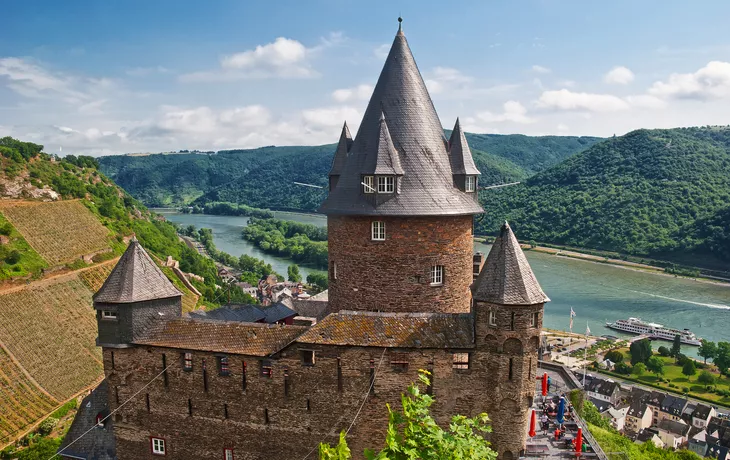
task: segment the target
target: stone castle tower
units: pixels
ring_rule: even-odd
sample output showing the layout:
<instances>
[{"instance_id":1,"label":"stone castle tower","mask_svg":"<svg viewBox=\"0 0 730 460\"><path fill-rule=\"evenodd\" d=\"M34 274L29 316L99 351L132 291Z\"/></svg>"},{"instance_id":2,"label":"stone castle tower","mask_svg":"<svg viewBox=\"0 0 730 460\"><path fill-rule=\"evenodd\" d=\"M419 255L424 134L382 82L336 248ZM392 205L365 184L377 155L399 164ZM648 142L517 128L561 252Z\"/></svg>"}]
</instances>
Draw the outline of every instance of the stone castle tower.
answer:
<instances>
[{"instance_id":1,"label":"stone castle tower","mask_svg":"<svg viewBox=\"0 0 730 460\"><path fill-rule=\"evenodd\" d=\"M470 308L469 287L472 283L473 231L473 215L484 212L477 202L477 179L479 175L458 120L449 141L445 138L442 126L404 35L400 27L353 142L345 123L330 172L330 194L319 210L328 216L329 264L329 301L333 312L341 309L389 312L468 312Z\"/></svg>"},{"instance_id":2,"label":"stone castle tower","mask_svg":"<svg viewBox=\"0 0 730 460\"><path fill-rule=\"evenodd\" d=\"M99 334L97 340L97 345L109 348L124 348L137 339L150 322L163 317L179 317L182 313L182 294L165 276L134 237L128 247L102 286L93 296L94 306L96 311Z\"/></svg>"},{"instance_id":3,"label":"stone castle tower","mask_svg":"<svg viewBox=\"0 0 730 460\"><path fill-rule=\"evenodd\" d=\"M550 300L541 289L517 240L509 225L505 223L488 256L482 271L472 287L474 306L476 339L475 366L487 370L484 385L491 392L487 411L493 422L492 442L504 460L515 458L525 448L528 420L535 393L540 332L542 327L544 304Z\"/></svg>"}]
</instances>

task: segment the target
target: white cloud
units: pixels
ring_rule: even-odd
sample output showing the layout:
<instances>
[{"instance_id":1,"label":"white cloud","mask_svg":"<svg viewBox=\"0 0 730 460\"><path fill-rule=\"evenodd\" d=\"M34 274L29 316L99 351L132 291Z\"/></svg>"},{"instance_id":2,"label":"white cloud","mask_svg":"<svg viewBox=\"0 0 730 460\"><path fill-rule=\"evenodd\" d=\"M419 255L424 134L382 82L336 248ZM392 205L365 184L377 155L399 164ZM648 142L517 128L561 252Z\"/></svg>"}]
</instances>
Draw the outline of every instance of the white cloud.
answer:
<instances>
[{"instance_id":1,"label":"white cloud","mask_svg":"<svg viewBox=\"0 0 730 460\"><path fill-rule=\"evenodd\" d=\"M481 112L476 114L476 118L484 122L491 123L514 122L512 123L527 124L532 123L536 120L527 116L527 109L518 101L511 100L503 103L503 113L497 114L487 111Z\"/></svg>"},{"instance_id":2,"label":"white cloud","mask_svg":"<svg viewBox=\"0 0 730 460\"><path fill-rule=\"evenodd\" d=\"M573 92L566 89L560 90L544 91L537 102L537 107L556 110L600 112L611 112L629 109L629 103L622 99L616 96L605 94L598 94L579 92Z\"/></svg>"},{"instance_id":3,"label":"white cloud","mask_svg":"<svg viewBox=\"0 0 730 460\"><path fill-rule=\"evenodd\" d=\"M137 67L129 69L125 72L127 75L135 77L141 77L156 74L162 74L170 72L170 70L162 66L158 66L144 67Z\"/></svg>"},{"instance_id":4,"label":"white cloud","mask_svg":"<svg viewBox=\"0 0 730 460\"><path fill-rule=\"evenodd\" d=\"M727 98L730 94L730 62L712 61L705 66L693 73L675 73L670 75L667 81L656 81L649 90L649 94L662 98L691 99L706 100Z\"/></svg>"},{"instance_id":5,"label":"white cloud","mask_svg":"<svg viewBox=\"0 0 730 460\"><path fill-rule=\"evenodd\" d=\"M624 99L633 107L639 108L656 109L663 108L667 106L667 102L660 98L648 94L639 95L628 96Z\"/></svg>"},{"instance_id":6,"label":"white cloud","mask_svg":"<svg viewBox=\"0 0 730 460\"><path fill-rule=\"evenodd\" d=\"M546 74L551 72L551 69L548 68L543 66L537 65L533 65L531 69L532 72L540 74Z\"/></svg>"},{"instance_id":7,"label":"white cloud","mask_svg":"<svg viewBox=\"0 0 730 460\"><path fill-rule=\"evenodd\" d=\"M7 86L17 93L25 97L32 98L62 97L69 102L78 102L87 98L83 92L74 89L74 80L70 77L59 75L54 75L40 66L27 60L14 57L0 58L0 77L5 77L8 81Z\"/></svg>"},{"instance_id":8,"label":"white cloud","mask_svg":"<svg viewBox=\"0 0 730 460\"><path fill-rule=\"evenodd\" d=\"M566 124L560 123L559 123L556 128L558 133L565 134L569 132L571 130L570 129Z\"/></svg>"},{"instance_id":9,"label":"white cloud","mask_svg":"<svg viewBox=\"0 0 730 460\"><path fill-rule=\"evenodd\" d=\"M604 77L604 82L611 84L617 84L626 85L634 80L634 74L631 70L626 67L622 66L617 66L610 70Z\"/></svg>"},{"instance_id":10,"label":"white cloud","mask_svg":"<svg viewBox=\"0 0 730 460\"><path fill-rule=\"evenodd\" d=\"M474 80L473 78L464 74L457 69L446 67L436 67L428 72L425 81L428 91L432 94L449 93L453 94L459 91L465 90Z\"/></svg>"},{"instance_id":11,"label":"white cloud","mask_svg":"<svg viewBox=\"0 0 730 460\"><path fill-rule=\"evenodd\" d=\"M233 81L247 79L279 78L286 79L315 77L319 75L311 66L311 56L318 51L341 41L341 35L337 35L328 39L324 39L321 45L311 48L307 48L299 41L283 37L277 38L274 42L263 45L258 45L256 48L226 56L220 60L221 69L197 72L183 75L179 78L184 82Z\"/></svg>"},{"instance_id":12,"label":"white cloud","mask_svg":"<svg viewBox=\"0 0 730 460\"><path fill-rule=\"evenodd\" d=\"M374 56L379 60L383 60L387 58L391 45L389 44L382 44L374 49L373 52Z\"/></svg>"},{"instance_id":13,"label":"white cloud","mask_svg":"<svg viewBox=\"0 0 730 460\"><path fill-rule=\"evenodd\" d=\"M367 84L362 84L355 87L335 90L332 94L333 99L338 102L345 102L355 100L368 100L372 94L374 87Z\"/></svg>"},{"instance_id":14,"label":"white cloud","mask_svg":"<svg viewBox=\"0 0 730 460\"><path fill-rule=\"evenodd\" d=\"M347 106L337 106L333 107L325 107L302 110L302 118L309 129L317 129L341 126L344 121L348 121L348 123L359 123L362 115L357 109Z\"/></svg>"}]
</instances>

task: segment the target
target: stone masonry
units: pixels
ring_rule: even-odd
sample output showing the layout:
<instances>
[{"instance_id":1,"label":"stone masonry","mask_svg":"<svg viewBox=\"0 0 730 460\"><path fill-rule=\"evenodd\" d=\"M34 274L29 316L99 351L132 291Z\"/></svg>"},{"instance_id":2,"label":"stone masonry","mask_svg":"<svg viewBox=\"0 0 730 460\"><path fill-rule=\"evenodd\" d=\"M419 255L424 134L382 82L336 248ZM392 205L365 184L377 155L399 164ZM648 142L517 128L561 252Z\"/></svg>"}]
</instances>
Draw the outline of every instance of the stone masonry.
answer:
<instances>
[{"instance_id":1,"label":"stone masonry","mask_svg":"<svg viewBox=\"0 0 730 460\"><path fill-rule=\"evenodd\" d=\"M385 217L363 216L328 216L328 227L330 275L329 298L331 311L346 310L370 310L398 312L415 312L424 311L457 313L469 311L471 298L469 287L473 282L472 265L473 252L472 215L459 216ZM434 265L444 265L444 281L442 286L429 286L430 268ZM371 241L371 224L374 220L385 222L386 241ZM335 264L337 275L334 279Z\"/></svg>"}]
</instances>

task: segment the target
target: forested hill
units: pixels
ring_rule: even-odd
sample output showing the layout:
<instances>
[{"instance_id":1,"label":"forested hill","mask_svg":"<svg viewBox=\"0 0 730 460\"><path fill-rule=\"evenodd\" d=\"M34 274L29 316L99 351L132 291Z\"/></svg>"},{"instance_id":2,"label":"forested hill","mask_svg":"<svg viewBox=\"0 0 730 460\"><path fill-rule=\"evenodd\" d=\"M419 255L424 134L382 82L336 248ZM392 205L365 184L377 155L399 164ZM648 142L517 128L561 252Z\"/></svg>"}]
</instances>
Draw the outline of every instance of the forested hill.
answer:
<instances>
[{"instance_id":1,"label":"forested hill","mask_svg":"<svg viewBox=\"0 0 730 460\"><path fill-rule=\"evenodd\" d=\"M335 145L317 146L265 147L257 149L222 151L212 154L188 153L141 155L108 156L99 158L101 170L131 194L149 206L176 206L196 202L224 201L242 203L256 207L313 211L321 203L324 191L294 184L296 182L326 186ZM592 137L499 135L466 134L474 153L475 161L482 173L481 184L492 184L521 180L589 147L601 139Z\"/></svg>"},{"instance_id":2,"label":"forested hill","mask_svg":"<svg viewBox=\"0 0 730 460\"><path fill-rule=\"evenodd\" d=\"M661 130L639 130L603 141L514 187L482 191L480 197L487 213L479 223L479 233L494 233L505 219L509 220L521 239L651 256L726 269L730 260L730 127L708 127Z\"/></svg>"}]
</instances>

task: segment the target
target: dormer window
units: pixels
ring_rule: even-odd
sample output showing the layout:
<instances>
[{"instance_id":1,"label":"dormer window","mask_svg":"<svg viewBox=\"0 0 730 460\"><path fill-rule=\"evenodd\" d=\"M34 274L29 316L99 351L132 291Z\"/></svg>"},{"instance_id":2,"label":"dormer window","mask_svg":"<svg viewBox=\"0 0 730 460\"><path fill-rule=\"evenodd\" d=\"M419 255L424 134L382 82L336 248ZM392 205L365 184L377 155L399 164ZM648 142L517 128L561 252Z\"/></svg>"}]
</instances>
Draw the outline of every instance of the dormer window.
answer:
<instances>
[{"instance_id":1,"label":"dormer window","mask_svg":"<svg viewBox=\"0 0 730 460\"><path fill-rule=\"evenodd\" d=\"M476 190L476 176L466 176L465 181L465 191L468 192L475 192Z\"/></svg>"},{"instance_id":2,"label":"dormer window","mask_svg":"<svg viewBox=\"0 0 730 460\"><path fill-rule=\"evenodd\" d=\"M394 193L395 189L395 176L380 176L376 179L378 179L378 193Z\"/></svg>"},{"instance_id":3,"label":"dormer window","mask_svg":"<svg viewBox=\"0 0 730 460\"><path fill-rule=\"evenodd\" d=\"M364 193L370 194L375 193L374 176L363 176L363 182L362 180L363 189Z\"/></svg>"}]
</instances>

